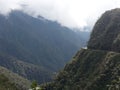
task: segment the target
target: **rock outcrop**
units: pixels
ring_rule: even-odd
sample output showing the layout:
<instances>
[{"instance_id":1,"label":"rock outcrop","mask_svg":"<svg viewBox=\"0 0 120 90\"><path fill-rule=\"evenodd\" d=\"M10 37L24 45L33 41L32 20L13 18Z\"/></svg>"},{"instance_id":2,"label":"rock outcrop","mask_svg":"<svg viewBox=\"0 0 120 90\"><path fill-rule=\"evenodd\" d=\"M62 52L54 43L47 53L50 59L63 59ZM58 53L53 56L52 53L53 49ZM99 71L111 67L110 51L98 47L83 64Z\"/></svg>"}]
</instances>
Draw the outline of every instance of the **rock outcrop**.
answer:
<instances>
[{"instance_id":1,"label":"rock outcrop","mask_svg":"<svg viewBox=\"0 0 120 90\"><path fill-rule=\"evenodd\" d=\"M93 29L93 33L92 31L91 37L88 43L88 48L91 49L105 50L110 51L120 52L120 9L116 9L112 10L105 12L102 16L96 23Z\"/></svg>"}]
</instances>

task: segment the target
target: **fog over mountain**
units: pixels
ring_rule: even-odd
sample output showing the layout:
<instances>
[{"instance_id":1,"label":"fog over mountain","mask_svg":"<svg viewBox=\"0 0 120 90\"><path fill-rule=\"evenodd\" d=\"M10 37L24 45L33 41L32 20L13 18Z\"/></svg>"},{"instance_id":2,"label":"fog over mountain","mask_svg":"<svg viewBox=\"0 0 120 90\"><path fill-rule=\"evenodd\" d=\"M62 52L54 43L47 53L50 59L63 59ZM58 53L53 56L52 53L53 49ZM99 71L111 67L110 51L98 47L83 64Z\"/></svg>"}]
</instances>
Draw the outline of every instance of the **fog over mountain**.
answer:
<instances>
[{"instance_id":1,"label":"fog over mountain","mask_svg":"<svg viewBox=\"0 0 120 90\"><path fill-rule=\"evenodd\" d=\"M79 48L85 46L87 41L89 37L89 32L75 32L65 27L61 27L58 23L47 20L39 16L39 19L37 18L32 17L29 15L20 11L13 11L6 17L0 14L0 66L4 67L15 73L19 74L21 76L30 80L35 80L39 82L37 83L42 83L46 81L50 81L54 75L53 74L58 71L62 68L63 68L66 63L70 60ZM0 90L4 90L5 89L0 89Z\"/></svg>"},{"instance_id":2,"label":"fog over mountain","mask_svg":"<svg viewBox=\"0 0 120 90\"><path fill-rule=\"evenodd\" d=\"M86 26L90 26L92 27L95 22L100 16L104 11L114 8L118 8L120 5L120 1L118 0L0 0L0 12L1 14L8 15L9 12L11 12L11 10L21 10L35 17L40 16L41 16L49 20L56 21L62 25L71 28L84 28Z\"/></svg>"},{"instance_id":3,"label":"fog over mountain","mask_svg":"<svg viewBox=\"0 0 120 90\"><path fill-rule=\"evenodd\" d=\"M120 0L58 0L0 0L0 90L37 90L40 86L40 90L114 90L120 90Z\"/></svg>"}]
</instances>

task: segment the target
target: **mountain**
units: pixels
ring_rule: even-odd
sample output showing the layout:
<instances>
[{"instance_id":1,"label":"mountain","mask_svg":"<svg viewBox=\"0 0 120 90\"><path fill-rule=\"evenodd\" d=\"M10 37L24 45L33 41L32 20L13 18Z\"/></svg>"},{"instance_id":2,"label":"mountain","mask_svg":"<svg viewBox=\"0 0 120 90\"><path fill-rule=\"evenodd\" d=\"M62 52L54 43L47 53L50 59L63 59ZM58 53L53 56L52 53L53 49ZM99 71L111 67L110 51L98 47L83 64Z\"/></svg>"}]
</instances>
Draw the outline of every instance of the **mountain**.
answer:
<instances>
[{"instance_id":1,"label":"mountain","mask_svg":"<svg viewBox=\"0 0 120 90\"><path fill-rule=\"evenodd\" d=\"M30 81L29 81L26 79L25 79L22 77L12 72L5 68L0 66L0 90L28 90L30 87L30 83L31 85Z\"/></svg>"},{"instance_id":2,"label":"mountain","mask_svg":"<svg viewBox=\"0 0 120 90\"><path fill-rule=\"evenodd\" d=\"M85 32L85 33L82 32L75 32L67 28L62 26L55 22L49 21L41 17L36 18L24 13L21 11L13 11L7 16L0 15L0 66L2 66L10 70L15 73L16 73L30 80L36 80L40 83L48 81L50 81L53 76L55 72L61 69L70 59L76 52L79 48L84 46L85 45L87 40L89 37L89 32ZM80 37L80 33L83 35L81 36ZM87 36L88 38L82 37Z\"/></svg>"},{"instance_id":3,"label":"mountain","mask_svg":"<svg viewBox=\"0 0 120 90\"><path fill-rule=\"evenodd\" d=\"M120 11L119 9L115 9L115 10L105 12L102 16L97 22L95 26L91 35L91 37L88 43L88 48L93 49L97 49L102 50L100 49L110 51L120 52L120 44L119 46L120 42L120 29L119 31L120 27L120 19L119 21L120 15ZM114 30L114 34L113 32Z\"/></svg>"},{"instance_id":4,"label":"mountain","mask_svg":"<svg viewBox=\"0 0 120 90\"><path fill-rule=\"evenodd\" d=\"M11 71L18 74L23 77L28 79L32 81L35 80L39 81L37 82L39 83L48 82L46 81L51 81L51 80L53 76L52 74L54 74L50 71L49 71L42 67L32 64L25 62L24 62L21 60L19 60L16 58L8 55L0 54L0 66L5 67Z\"/></svg>"},{"instance_id":5,"label":"mountain","mask_svg":"<svg viewBox=\"0 0 120 90\"><path fill-rule=\"evenodd\" d=\"M68 63L62 71L58 74L53 82L41 85L45 90L119 90L120 88L120 51L119 53L120 41L119 43L120 37L119 38L120 32L120 26L119 28L120 22L120 9L114 9L104 13L101 18L97 21L93 29L90 39L88 43L88 49L85 49L83 48L79 51L77 53L73 58L71 62Z\"/></svg>"}]
</instances>

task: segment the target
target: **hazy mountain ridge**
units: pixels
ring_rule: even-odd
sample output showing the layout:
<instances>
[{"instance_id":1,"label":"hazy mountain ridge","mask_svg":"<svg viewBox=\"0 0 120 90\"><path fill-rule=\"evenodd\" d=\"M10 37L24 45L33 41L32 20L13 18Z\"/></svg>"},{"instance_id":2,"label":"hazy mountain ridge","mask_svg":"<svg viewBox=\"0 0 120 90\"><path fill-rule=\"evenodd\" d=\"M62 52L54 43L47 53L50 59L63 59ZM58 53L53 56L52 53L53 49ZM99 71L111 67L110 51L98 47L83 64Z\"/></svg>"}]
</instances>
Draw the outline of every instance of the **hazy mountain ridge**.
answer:
<instances>
[{"instance_id":1,"label":"hazy mountain ridge","mask_svg":"<svg viewBox=\"0 0 120 90\"><path fill-rule=\"evenodd\" d=\"M4 51L16 57L19 59L32 63L44 66L50 68L54 70L55 68L53 67L59 68L65 64L62 63L66 63L70 58L75 53L78 48L79 50L80 44L83 46L85 42L82 38L82 40L78 39L81 37L74 32L69 30L69 29L61 27L60 25L53 22L48 21L47 23L34 18L23 13L18 11L14 11L16 12L11 13L9 17L6 19L5 19L6 21L0 23L1 25L1 38L12 44L13 45L6 46L10 52L6 51ZM51 62L48 63L48 58ZM10 49L12 48L12 53L9 49ZM50 65L53 63L55 65ZM59 62L59 65L56 64ZM48 52L52 51L51 52L51 53ZM12 46L13 46L15 47L11 47ZM4 29L5 27L5 31ZM3 50L2 52L4 52ZM57 55L56 53L57 51ZM34 58L34 62L33 60Z\"/></svg>"},{"instance_id":2,"label":"hazy mountain ridge","mask_svg":"<svg viewBox=\"0 0 120 90\"><path fill-rule=\"evenodd\" d=\"M120 9L113 9L115 10L108 11L102 15L102 16L97 22L95 25L89 41L88 44L88 49L81 49L73 58L71 62L66 65L64 69L60 72L54 81L44 86L45 90L117 90L117 89L119 90L120 74L120 57L119 48L120 44L119 40L120 29L119 24L120 18L118 18L120 14ZM110 14L110 18L109 16Z\"/></svg>"},{"instance_id":3,"label":"hazy mountain ridge","mask_svg":"<svg viewBox=\"0 0 120 90\"><path fill-rule=\"evenodd\" d=\"M20 75L25 77L30 80L37 80L39 83L47 81L50 81L53 74L53 72L57 71L64 66L64 65L75 53L80 47L84 46L87 40L87 38L82 37L77 33L67 28L61 26L55 22L40 20L42 19L32 17L20 11L12 11L7 17L2 15L0 15L0 59L0 65ZM84 34L89 37L86 33L90 34L87 32Z\"/></svg>"}]
</instances>

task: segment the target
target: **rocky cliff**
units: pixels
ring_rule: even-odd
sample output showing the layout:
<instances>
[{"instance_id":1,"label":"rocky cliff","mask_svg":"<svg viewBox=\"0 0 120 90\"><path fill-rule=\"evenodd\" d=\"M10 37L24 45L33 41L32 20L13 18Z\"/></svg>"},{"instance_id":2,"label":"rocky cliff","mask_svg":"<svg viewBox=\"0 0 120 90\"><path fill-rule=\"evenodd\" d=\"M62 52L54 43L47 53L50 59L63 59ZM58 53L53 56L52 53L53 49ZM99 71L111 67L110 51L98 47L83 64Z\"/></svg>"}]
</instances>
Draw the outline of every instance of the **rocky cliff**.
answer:
<instances>
[{"instance_id":1,"label":"rocky cliff","mask_svg":"<svg viewBox=\"0 0 120 90\"><path fill-rule=\"evenodd\" d=\"M93 29L93 33L92 31L91 37L88 43L88 48L91 49L104 50L111 51L120 52L120 44L119 46L120 42L120 9L115 9L113 10L112 10L105 12L102 16L96 23Z\"/></svg>"},{"instance_id":2,"label":"rocky cliff","mask_svg":"<svg viewBox=\"0 0 120 90\"><path fill-rule=\"evenodd\" d=\"M63 70L58 74L55 80L51 83L42 86L47 90L119 90L120 84L120 9L115 9L113 10L112 10L105 12L102 16L96 23L93 29L90 39L88 43L88 49L81 49L73 58L71 62L67 64Z\"/></svg>"}]
</instances>

